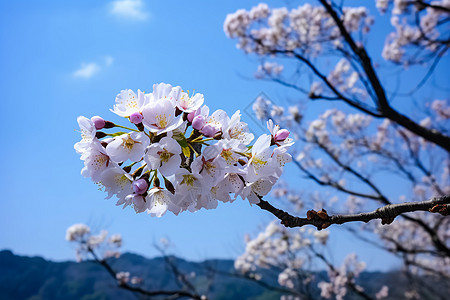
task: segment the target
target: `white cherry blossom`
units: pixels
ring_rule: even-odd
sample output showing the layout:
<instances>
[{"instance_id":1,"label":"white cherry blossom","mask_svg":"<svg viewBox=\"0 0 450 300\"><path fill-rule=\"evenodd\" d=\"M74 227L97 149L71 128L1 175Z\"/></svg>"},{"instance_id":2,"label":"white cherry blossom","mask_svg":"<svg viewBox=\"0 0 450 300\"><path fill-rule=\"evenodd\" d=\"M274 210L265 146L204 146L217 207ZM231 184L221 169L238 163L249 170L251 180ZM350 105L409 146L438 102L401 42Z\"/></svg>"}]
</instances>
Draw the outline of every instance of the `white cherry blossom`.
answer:
<instances>
[{"instance_id":1,"label":"white cherry blossom","mask_svg":"<svg viewBox=\"0 0 450 300\"><path fill-rule=\"evenodd\" d=\"M178 206L173 204L173 195L167 190L155 187L150 189L146 198L146 200L148 203L148 213L154 216L159 217L163 216L168 209L172 212L177 215L182 210Z\"/></svg>"},{"instance_id":2,"label":"white cherry blossom","mask_svg":"<svg viewBox=\"0 0 450 300\"><path fill-rule=\"evenodd\" d=\"M194 94L191 96L189 96L189 93L182 92L179 98L177 99L176 100L176 104L178 108L182 111L186 113L190 113L196 111L202 105L204 101L204 97L203 94L198 93Z\"/></svg>"},{"instance_id":3,"label":"white cherry blossom","mask_svg":"<svg viewBox=\"0 0 450 300\"><path fill-rule=\"evenodd\" d=\"M244 145L248 145L254 138L254 135L250 131L246 123L239 120L241 115L238 109L233 115L227 125L223 131L223 135L225 139L233 139L237 140Z\"/></svg>"},{"instance_id":4,"label":"white cherry blossom","mask_svg":"<svg viewBox=\"0 0 450 300\"><path fill-rule=\"evenodd\" d=\"M227 173L224 178L221 182L211 189L211 192L214 198L219 200L223 202L233 202L241 193L244 188L244 183L241 178L240 174L234 173ZM234 193L234 197L232 199L230 196L231 193Z\"/></svg>"},{"instance_id":5,"label":"white cherry blossom","mask_svg":"<svg viewBox=\"0 0 450 300\"><path fill-rule=\"evenodd\" d=\"M104 170L100 176L100 183L105 187L105 191L109 195L105 198L108 199L115 195L119 198L125 198L128 194L132 193L132 180L133 182L132 176L119 167L111 167Z\"/></svg>"},{"instance_id":6,"label":"white cherry blossom","mask_svg":"<svg viewBox=\"0 0 450 300\"><path fill-rule=\"evenodd\" d=\"M122 90L116 97L116 103L111 111L122 117L128 117L137 112L141 113L143 108L149 101L149 97L139 90L138 91L137 95L130 89Z\"/></svg>"},{"instance_id":7,"label":"white cherry blossom","mask_svg":"<svg viewBox=\"0 0 450 300\"><path fill-rule=\"evenodd\" d=\"M222 149L216 145L207 147L204 151L203 154L196 158L193 162L191 166L193 173L202 175L203 185L211 188L216 185L219 181L223 179L225 174L225 162L223 158L219 155Z\"/></svg>"},{"instance_id":8,"label":"white cherry blossom","mask_svg":"<svg viewBox=\"0 0 450 300\"><path fill-rule=\"evenodd\" d=\"M195 207L197 202L197 199L200 194L204 192L205 188L202 183L203 179L201 175L196 173L192 173L185 169L179 169L175 176L176 184L175 203L179 206L184 210L196 211Z\"/></svg>"},{"instance_id":9,"label":"white cherry blossom","mask_svg":"<svg viewBox=\"0 0 450 300\"><path fill-rule=\"evenodd\" d=\"M149 146L145 155L144 159L147 164L151 169L158 170L164 176L169 176L173 174L180 168L181 160L180 155L182 152L180 145L172 138L168 137L164 137L157 143L153 144Z\"/></svg>"},{"instance_id":10,"label":"white cherry blossom","mask_svg":"<svg viewBox=\"0 0 450 300\"><path fill-rule=\"evenodd\" d=\"M230 173L234 173L239 172L242 168L241 164L239 163L239 159L243 158L242 153L247 151L247 147L244 146L240 141L236 140L221 140L216 144L219 149L220 153L219 152L220 157L224 160L226 164L225 166L225 170Z\"/></svg>"},{"instance_id":11,"label":"white cherry blossom","mask_svg":"<svg viewBox=\"0 0 450 300\"><path fill-rule=\"evenodd\" d=\"M90 229L87 225L83 224L75 224L71 226L66 230L66 240L70 241L74 241L82 238L86 235L90 233Z\"/></svg>"},{"instance_id":12,"label":"white cherry blossom","mask_svg":"<svg viewBox=\"0 0 450 300\"><path fill-rule=\"evenodd\" d=\"M80 128L82 140L74 145L75 150L78 154L82 154L92 146L92 144L96 139L95 134L96 136L96 129L94 124L93 121L85 117L81 116L77 118L77 121Z\"/></svg>"},{"instance_id":13,"label":"white cherry blossom","mask_svg":"<svg viewBox=\"0 0 450 300\"><path fill-rule=\"evenodd\" d=\"M136 213L141 213L145 211L149 208L149 203L145 198L143 195L137 194L130 194L123 198L119 198L119 199L116 204L117 206L122 205L123 205L123 209L124 208L130 205L133 207Z\"/></svg>"},{"instance_id":14,"label":"white cherry blossom","mask_svg":"<svg viewBox=\"0 0 450 300\"><path fill-rule=\"evenodd\" d=\"M262 177L270 174L273 170L273 166L271 157L272 151L270 148L271 140L271 136L266 134L262 134L258 139L253 146L252 149L251 157L247 164L247 173L245 177L249 182L255 181Z\"/></svg>"},{"instance_id":15,"label":"white cherry blossom","mask_svg":"<svg viewBox=\"0 0 450 300\"><path fill-rule=\"evenodd\" d=\"M197 199L197 203L196 208L198 210L202 208L209 209L213 209L217 208L218 204L218 203L217 199L213 196L213 192L210 191L209 193L201 193ZM214 189L213 187L211 190Z\"/></svg>"},{"instance_id":16,"label":"white cherry blossom","mask_svg":"<svg viewBox=\"0 0 450 300\"><path fill-rule=\"evenodd\" d=\"M172 85L164 83L160 83L158 84L154 84L153 87L153 92L148 96L151 98L151 102L156 102L160 100L169 100L174 106L175 108L175 105L181 95L182 90L180 86L173 87Z\"/></svg>"},{"instance_id":17,"label":"white cherry blossom","mask_svg":"<svg viewBox=\"0 0 450 300\"><path fill-rule=\"evenodd\" d=\"M287 152L289 148L289 146L282 146L274 149L272 156L272 158L275 164L276 164L277 170L276 172L278 177L281 176L282 170L285 164L291 162L292 160L292 156L288 153Z\"/></svg>"},{"instance_id":18,"label":"white cherry blossom","mask_svg":"<svg viewBox=\"0 0 450 300\"><path fill-rule=\"evenodd\" d=\"M176 117L174 104L168 99L164 99L164 98L148 104L143 108L142 114L144 118L142 122L148 130L158 135L164 133L175 130L178 127L183 123L183 119L180 116Z\"/></svg>"},{"instance_id":19,"label":"white cherry blossom","mask_svg":"<svg viewBox=\"0 0 450 300\"><path fill-rule=\"evenodd\" d=\"M217 132L222 131L222 128L226 128L228 124L229 120L229 118L225 111L224 111L220 109L218 110L217 110L210 116L206 119L206 122L202 129L202 133L206 136L210 137L215 135Z\"/></svg>"},{"instance_id":20,"label":"white cherry blossom","mask_svg":"<svg viewBox=\"0 0 450 300\"><path fill-rule=\"evenodd\" d=\"M88 151L84 152L81 158L84 162L85 167L81 170L81 174L85 177L90 177L94 182L98 182L101 180L101 176L102 172L106 170L109 167L116 167L117 165L113 162L112 162L110 158L106 153L105 149L99 144L94 144Z\"/></svg>"},{"instance_id":21,"label":"white cherry blossom","mask_svg":"<svg viewBox=\"0 0 450 300\"><path fill-rule=\"evenodd\" d=\"M272 181L268 178L262 178L254 182L252 182L248 184L244 187L242 192L241 195L243 199L248 199L251 205L252 204L256 204L260 202L260 200L259 196L264 196L268 194L275 183L276 182L276 178L272 177Z\"/></svg>"},{"instance_id":22,"label":"white cherry blossom","mask_svg":"<svg viewBox=\"0 0 450 300\"><path fill-rule=\"evenodd\" d=\"M128 160L128 159L134 162L137 162L141 160L144 154L146 148L150 142L148 138L144 133L140 132L133 132L128 134L124 134L114 138L106 147L106 152L109 156L114 162L122 162Z\"/></svg>"}]
</instances>

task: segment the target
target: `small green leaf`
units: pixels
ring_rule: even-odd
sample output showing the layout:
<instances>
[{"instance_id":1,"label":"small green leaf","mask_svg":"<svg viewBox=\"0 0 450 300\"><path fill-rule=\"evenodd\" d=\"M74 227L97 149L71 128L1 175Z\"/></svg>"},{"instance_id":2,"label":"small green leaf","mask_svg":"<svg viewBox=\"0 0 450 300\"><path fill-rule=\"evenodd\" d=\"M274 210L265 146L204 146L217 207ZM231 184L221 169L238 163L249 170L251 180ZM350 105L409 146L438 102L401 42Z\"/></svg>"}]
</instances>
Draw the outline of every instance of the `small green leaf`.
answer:
<instances>
[{"instance_id":1,"label":"small green leaf","mask_svg":"<svg viewBox=\"0 0 450 300\"><path fill-rule=\"evenodd\" d=\"M173 138L179 143L182 148L184 148L188 147L188 143L185 137L186 136L178 135L174 135Z\"/></svg>"},{"instance_id":2,"label":"small green leaf","mask_svg":"<svg viewBox=\"0 0 450 300\"><path fill-rule=\"evenodd\" d=\"M189 158L190 156L190 152L191 154L189 146L185 146L187 147L182 147L182 151L185 156L185 157Z\"/></svg>"}]
</instances>

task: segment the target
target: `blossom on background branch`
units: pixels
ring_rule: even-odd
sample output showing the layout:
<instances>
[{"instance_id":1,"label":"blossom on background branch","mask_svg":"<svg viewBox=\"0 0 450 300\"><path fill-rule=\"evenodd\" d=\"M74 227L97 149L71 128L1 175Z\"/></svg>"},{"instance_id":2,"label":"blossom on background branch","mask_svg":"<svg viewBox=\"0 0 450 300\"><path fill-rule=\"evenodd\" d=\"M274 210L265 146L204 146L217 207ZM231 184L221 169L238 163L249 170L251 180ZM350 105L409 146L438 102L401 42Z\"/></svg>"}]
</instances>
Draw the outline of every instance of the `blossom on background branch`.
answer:
<instances>
[{"instance_id":1,"label":"blossom on background branch","mask_svg":"<svg viewBox=\"0 0 450 300\"><path fill-rule=\"evenodd\" d=\"M206 295L199 295L196 291L193 285L189 284L189 289L171 290L148 290L139 286L143 282L142 278L134 276L130 278L130 273L125 271L116 272L107 260L112 257L118 258L121 254L118 251L122 244L122 237L116 234L107 239L107 233L104 229L98 236L91 235L90 227L84 224L74 224L67 229L66 234L66 240L77 243L77 247L76 252L78 261L89 258L91 258L105 269L117 283L117 287L146 296L168 296L172 299L187 298L199 300L207 300ZM180 273L176 266L170 265L175 275L180 276Z\"/></svg>"},{"instance_id":2,"label":"blossom on background branch","mask_svg":"<svg viewBox=\"0 0 450 300\"><path fill-rule=\"evenodd\" d=\"M238 47L247 53L254 53L261 57L281 57L296 61L305 66L320 81L314 82L323 85L327 90L323 93L310 92L310 99L340 100L357 109L378 118L385 118L397 123L403 127L450 152L450 137L444 133L428 129L393 107L369 54L364 46L365 38L375 21L366 7L339 7L335 3L323 0L319 0L321 5L315 6L308 3L291 10L284 8L271 9L265 4L260 4L247 11L242 9L228 15L224 23L224 30L228 37L238 39ZM398 14L403 14L407 17L412 1L395 1L393 23L399 32L390 35L391 38L387 40L384 52L385 59L396 61L401 60L407 46L427 46L428 54L436 56L436 64L447 51L450 46L450 37L446 37L437 47L431 46L420 31L421 25L414 29L399 29L400 23ZM435 28L449 22L450 15L447 11L427 7L427 15L423 19L435 37L440 31ZM316 58L327 52L334 53L342 57L335 69L327 76L321 65L315 62ZM267 78L302 91L306 90L297 84L281 77L282 67L276 67L277 72L272 72L273 68L265 68L266 63L258 69L264 71ZM379 7L384 3L387 7L391 1L378 1ZM449 3L442 0L442 6L449 7ZM442 33L448 33L443 25ZM261 78L261 71L257 74ZM394 54L399 57L394 59Z\"/></svg>"},{"instance_id":3,"label":"blossom on background branch","mask_svg":"<svg viewBox=\"0 0 450 300\"><path fill-rule=\"evenodd\" d=\"M261 121L270 119L288 129L297 142L291 153L297 152L293 160L300 174L312 186L289 188L289 182L279 183L271 192L276 199L292 205L299 214L304 211L308 218L297 218L287 212L281 203L270 200L273 205L263 200L257 205L269 211L285 224L290 222L315 225L319 229L331 225L330 219L341 216L359 220L357 229L349 223L345 228L371 246L388 251L403 261L403 270L411 285L402 296L409 299L432 296L444 300L450 287L445 280L437 288L427 285L426 281L433 277L439 282L450 275L450 236L448 232L450 218L442 215L448 214L448 202L435 206L432 199L447 199L450 192L450 145L448 91L429 80L448 52L450 41L448 26L450 19L450 2L446 0L376 0L376 7L383 14L389 14L392 27L388 29L382 53L372 53L375 48L367 47L380 38L370 31L386 30L382 17L375 17L378 11L369 9L368 5L357 7L345 6L345 1L317 0L294 7L269 8L268 4L260 4L249 9L240 9L226 17L224 24L225 35L237 41L237 48L248 54L252 54L261 60L256 78L275 82L305 95L303 101L284 107L260 96L252 107ZM330 274L330 282L321 286L323 296L341 297L342 277ZM412 209L419 208L415 213L403 213L391 225L386 226L398 212L390 211L391 207ZM327 106L321 115L311 118L305 111L307 101L316 109ZM424 75L416 73L417 83L403 73L415 73L422 68ZM427 84L432 87L431 93L415 94ZM382 222L364 222L373 217L380 217ZM376 297L386 296L386 289L380 289ZM445 92L431 99L434 92ZM246 248L246 254L254 250ZM294 269L298 274L303 269ZM407 97L401 101L397 97ZM283 262L275 266L285 266ZM415 289L419 284L423 289Z\"/></svg>"},{"instance_id":4,"label":"blossom on background branch","mask_svg":"<svg viewBox=\"0 0 450 300\"><path fill-rule=\"evenodd\" d=\"M271 290L282 293L281 299L319 299L320 290L320 297L342 299L346 296L353 293L365 299L374 299L356 282L359 276L366 266L364 262L359 261L354 253L348 255L341 266L334 266L325 255L330 232L328 230L318 231L302 228L289 229L272 220L254 239L247 238L245 252L235 260L235 268L241 275L253 282L257 282ZM312 269L314 258L323 261L328 274L328 278L323 277L317 272ZM268 272L277 274L279 287L275 286L264 278ZM387 287L379 285L379 289L384 292L376 296L377 300L388 296ZM319 290L314 286L316 284Z\"/></svg>"}]
</instances>

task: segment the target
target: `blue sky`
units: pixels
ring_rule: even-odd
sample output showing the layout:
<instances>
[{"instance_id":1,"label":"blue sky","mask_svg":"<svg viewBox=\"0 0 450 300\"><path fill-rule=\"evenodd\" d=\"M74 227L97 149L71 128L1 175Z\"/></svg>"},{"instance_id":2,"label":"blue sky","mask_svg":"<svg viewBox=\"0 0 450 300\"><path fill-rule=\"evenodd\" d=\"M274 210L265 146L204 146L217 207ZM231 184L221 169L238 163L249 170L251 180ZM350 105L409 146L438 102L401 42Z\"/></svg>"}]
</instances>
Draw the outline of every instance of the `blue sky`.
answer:
<instances>
[{"instance_id":1,"label":"blue sky","mask_svg":"<svg viewBox=\"0 0 450 300\"><path fill-rule=\"evenodd\" d=\"M115 7L112 1L1 1L0 6L0 85L3 92L1 127L3 131L3 141L0 150L3 167L0 180L2 195L2 207L0 211L0 249L7 248L24 255L38 255L57 260L73 259L75 248L64 240L66 228L75 223L88 223L94 230L105 228L111 233L121 233L124 238L124 249L148 256L157 255L152 245L162 237L170 238L177 246L176 253L189 259L199 260L212 257L225 258L236 257L243 249L243 235L254 232L272 218L267 214L239 199L234 204L222 204L215 210L184 213L177 217L169 213L162 218L152 218L146 214L136 215L132 209L122 210L114 205L115 200L104 200L105 195L89 180L79 175L83 165L72 146L79 140L76 119L79 115L91 116L100 115L107 119L119 121L109 110L113 106L115 95L123 89L150 91L153 83L166 82L205 94L205 103L213 110L221 108L230 113L248 106L262 91L272 98L299 98L296 94L276 85L251 79L257 65L257 59L245 55L235 47L235 41L227 39L222 28L226 14L256 5L258 1L138 1L136 6ZM338 260L347 252L363 249L363 245L355 243L348 247L339 247L335 254ZM342 245L350 237L337 229L332 236L332 243ZM373 251L363 255L370 267L379 268L375 259L380 253ZM272 6L282 6L286 2L270 2Z\"/></svg>"}]
</instances>

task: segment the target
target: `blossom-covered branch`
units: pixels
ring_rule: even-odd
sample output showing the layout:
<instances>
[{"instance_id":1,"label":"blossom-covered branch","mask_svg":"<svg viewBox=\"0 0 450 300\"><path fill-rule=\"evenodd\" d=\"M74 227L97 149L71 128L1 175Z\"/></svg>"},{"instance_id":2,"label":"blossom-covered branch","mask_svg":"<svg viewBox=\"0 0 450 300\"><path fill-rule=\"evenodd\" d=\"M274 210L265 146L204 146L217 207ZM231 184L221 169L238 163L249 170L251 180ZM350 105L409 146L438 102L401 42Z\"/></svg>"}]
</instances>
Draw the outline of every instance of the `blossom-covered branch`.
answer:
<instances>
[{"instance_id":1,"label":"blossom-covered branch","mask_svg":"<svg viewBox=\"0 0 450 300\"><path fill-rule=\"evenodd\" d=\"M307 218L295 217L284 211L276 208L266 201L262 199L257 205L262 209L268 211L281 220L281 223L287 227L301 227L305 225L313 225L319 230L326 228L333 224L342 224L350 222L368 222L375 219L381 219L383 224L389 224L398 216L404 213L420 211L428 211L434 213L439 213L446 216L446 215L450 214L450 195L445 195L447 196L437 197L426 201L414 202L408 202L397 204L390 204L379 208L374 211L368 213L364 213L343 215L335 215L329 216L327 212L323 209L318 212L310 209L307 213Z\"/></svg>"},{"instance_id":2,"label":"blossom-covered branch","mask_svg":"<svg viewBox=\"0 0 450 300\"><path fill-rule=\"evenodd\" d=\"M122 246L122 239L120 235L116 234L107 239L107 232L103 230L99 235L91 235L90 228L84 224L74 224L67 229L66 236L66 240L77 243L77 247L76 251L78 260L80 261L90 256L110 274L113 279L117 281L118 287L133 292L146 296L170 296L170 299L186 298L200 300L207 300L206 295L199 295L191 284L189 289L169 290L148 290L143 288L138 284L142 283L142 279L138 277L134 276L130 278L130 273L125 271L116 272L107 260L112 257L119 257L120 253L116 250ZM173 270L179 273L175 266L171 266ZM98 252L103 252L102 258ZM115 251L110 251L112 247Z\"/></svg>"},{"instance_id":3,"label":"blossom-covered branch","mask_svg":"<svg viewBox=\"0 0 450 300\"><path fill-rule=\"evenodd\" d=\"M365 47L362 37L368 34L374 21L366 7L335 7L333 3L325 0L319 0L321 6L314 6L308 3L291 10L285 8L271 9L265 4L260 4L247 11L242 9L228 15L224 24L225 33L231 38L238 38L238 46L246 52L269 57L276 56L296 60L307 67L319 80L313 83L309 95L311 99L340 100L357 109L378 118L385 118L397 123L408 130L450 152L450 137L442 132L431 130L394 108L381 82L371 58ZM433 46L437 36L448 33L445 29L440 30L436 28L450 20L450 14L445 10L427 7L425 16L419 11L420 24L413 28L400 22L399 15L408 15L412 1L395 0L392 21L397 30L387 38L383 56L389 61L400 61L408 45L415 45L426 49L438 57L436 61L445 54L450 46L450 37L446 37L440 46ZM312 59L327 51L343 56L334 69L327 76ZM300 90L306 90L281 78L282 66L267 62L259 67L258 73ZM377 1L377 7L385 12L391 1ZM450 6L448 2L442 1L441 6L446 7ZM440 1L429 4L439 5ZM366 100L370 96L371 104ZM434 42L428 42L432 37ZM318 91L326 88L325 92Z\"/></svg>"},{"instance_id":4,"label":"blossom-covered branch","mask_svg":"<svg viewBox=\"0 0 450 300\"><path fill-rule=\"evenodd\" d=\"M252 239L247 237L245 251L235 262L235 268L245 277L264 285L272 290L283 293L282 299L318 299L318 292L314 284L319 288L321 297L343 300L346 295L354 293L366 299L372 299L371 295L365 292L363 287L357 284L358 277L364 270L366 266L364 262L358 261L356 254L349 254L340 267L333 265L329 259L325 257L326 248L330 233L328 230L318 231L303 228L289 229L272 220L265 229ZM312 260L316 258L324 262L328 274L328 278L322 276L312 269ZM267 279L266 272L277 274L278 283L282 288L273 288L268 286ZM380 291L376 294L376 299L381 299L388 296L388 287L379 285Z\"/></svg>"},{"instance_id":5,"label":"blossom-covered branch","mask_svg":"<svg viewBox=\"0 0 450 300\"><path fill-rule=\"evenodd\" d=\"M327 0L319 0L326 10L331 16L347 44L349 45L355 55L359 58L359 62L364 70L367 77L376 96L376 102L378 110L382 113L382 116L391 120L399 124L414 133L438 145L449 152L450 152L450 137L438 132L428 129L395 110L389 103L383 87L374 68L370 58L364 47L358 46L346 28L342 20Z\"/></svg>"}]
</instances>

